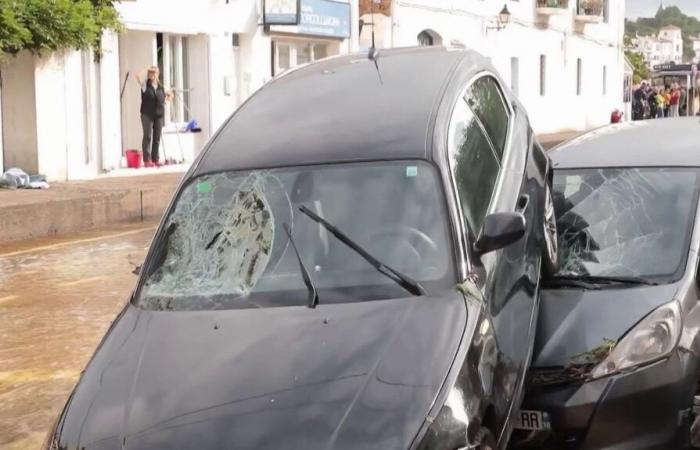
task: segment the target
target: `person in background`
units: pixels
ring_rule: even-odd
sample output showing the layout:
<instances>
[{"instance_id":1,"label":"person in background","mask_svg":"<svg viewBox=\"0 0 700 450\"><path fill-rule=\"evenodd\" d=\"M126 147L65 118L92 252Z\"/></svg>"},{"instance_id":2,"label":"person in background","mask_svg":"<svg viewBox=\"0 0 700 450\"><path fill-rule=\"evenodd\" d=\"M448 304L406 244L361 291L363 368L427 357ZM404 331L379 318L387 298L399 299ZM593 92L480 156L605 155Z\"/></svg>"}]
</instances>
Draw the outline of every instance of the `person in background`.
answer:
<instances>
[{"instance_id":1,"label":"person in background","mask_svg":"<svg viewBox=\"0 0 700 450\"><path fill-rule=\"evenodd\" d=\"M632 104L633 120L643 120L644 116L644 91L642 86L638 86L633 93L633 100Z\"/></svg>"},{"instance_id":2,"label":"person in background","mask_svg":"<svg viewBox=\"0 0 700 450\"><path fill-rule=\"evenodd\" d=\"M664 89L660 87L656 94L656 99L657 113L656 118L661 118L665 117L664 113L666 106L666 98Z\"/></svg>"},{"instance_id":3,"label":"person in background","mask_svg":"<svg viewBox=\"0 0 700 450\"><path fill-rule=\"evenodd\" d=\"M143 133L142 147L144 163L145 167L160 167L159 154L159 147L162 133L165 102L171 99L174 91L165 89L162 85L159 78L160 75L158 66L151 66L146 71L146 79L144 80L142 74L136 74L136 80L140 86L141 94L141 105L140 110Z\"/></svg>"},{"instance_id":4,"label":"person in background","mask_svg":"<svg viewBox=\"0 0 700 450\"><path fill-rule=\"evenodd\" d=\"M680 92L677 84L674 84L671 92L670 99L670 117L679 117Z\"/></svg>"},{"instance_id":5,"label":"person in background","mask_svg":"<svg viewBox=\"0 0 700 450\"><path fill-rule=\"evenodd\" d=\"M670 85L666 85L664 90L665 106L664 113L664 117L669 117L670 111L671 91L671 87Z\"/></svg>"},{"instance_id":6,"label":"person in background","mask_svg":"<svg viewBox=\"0 0 700 450\"><path fill-rule=\"evenodd\" d=\"M647 103L649 106L650 113L649 118L652 119L657 118L658 112L658 107L656 99L657 93L655 88L649 88L647 95Z\"/></svg>"},{"instance_id":7,"label":"person in background","mask_svg":"<svg viewBox=\"0 0 700 450\"><path fill-rule=\"evenodd\" d=\"M687 93L685 88L680 86L679 90L680 96L679 104L679 108L680 116L686 116L688 115L687 108Z\"/></svg>"}]
</instances>

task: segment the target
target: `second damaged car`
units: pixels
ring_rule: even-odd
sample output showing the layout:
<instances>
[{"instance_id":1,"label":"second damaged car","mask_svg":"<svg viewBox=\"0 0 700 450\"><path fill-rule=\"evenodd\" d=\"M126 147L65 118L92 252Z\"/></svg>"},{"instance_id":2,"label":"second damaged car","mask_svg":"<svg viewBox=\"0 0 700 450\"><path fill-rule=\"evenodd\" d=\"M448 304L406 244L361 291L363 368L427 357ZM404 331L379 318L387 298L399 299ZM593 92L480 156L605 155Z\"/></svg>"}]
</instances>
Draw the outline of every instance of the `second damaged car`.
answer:
<instances>
[{"instance_id":1,"label":"second damaged car","mask_svg":"<svg viewBox=\"0 0 700 450\"><path fill-rule=\"evenodd\" d=\"M698 383L700 379L700 278L698 274L700 239L698 196L700 188L700 122L695 118L642 122L599 129L551 152L554 168L554 195L560 241L561 269L547 281L543 295L534 358L525 403L519 419L517 436L521 447L556 449L679 449L700 446Z\"/></svg>"},{"instance_id":2,"label":"second damaged car","mask_svg":"<svg viewBox=\"0 0 700 450\"><path fill-rule=\"evenodd\" d=\"M509 95L487 61L476 53L439 49L385 50L378 60L356 55L334 58L294 70L270 82L243 105L221 129L184 180L155 237L132 298L102 342L68 402L49 441L50 448L122 450L170 449L305 450L442 450L503 448L510 434L509 420L519 409L524 375L530 360L538 302L540 265L556 268L554 225L547 185L548 160L535 140L523 108Z\"/></svg>"}]
</instances>

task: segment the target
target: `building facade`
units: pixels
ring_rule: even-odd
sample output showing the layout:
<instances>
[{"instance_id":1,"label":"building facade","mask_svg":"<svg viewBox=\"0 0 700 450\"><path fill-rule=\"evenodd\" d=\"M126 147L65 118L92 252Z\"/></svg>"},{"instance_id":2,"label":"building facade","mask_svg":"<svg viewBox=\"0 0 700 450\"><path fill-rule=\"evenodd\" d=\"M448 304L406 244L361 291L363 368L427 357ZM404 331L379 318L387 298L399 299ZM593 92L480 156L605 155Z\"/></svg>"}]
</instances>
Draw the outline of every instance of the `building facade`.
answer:
<instances>
[{"instance_id":1,"label":"building facade","mask_svg":"<svg viewBox=\"0 0 700 450\"><path fill-rule=\"evenodd\" d=\"M637 36L632 39L632 43L631 50L643 55L645 60L650 68L656 65L671 63L681 64L683 61L683 43L682 30L674 26L667 26L660 29L657 36Z\"/></svg>"},{"instance_id":2,"label":"building facade","mask_svg":"<svg viewBox=\"0 0 700 450\"><path fill-rule=\"evenodd\" d=\"M623 110L625 61L623 45L625 6L623 0L505 0L505 8L510 14L506 24L498 13L504 12L504 0L455 1L451 0L395 0L382 2L373 15L364 6L361 10L362 30L359 43L365 48L370 46L372 27L378 47L395 47L413 45L442 45L473 48L489 58L510 88L521 100L527 109L536 133L546 133L570 129L581 130L608 123L612 109Z\"/></svg>"},{"instance_id":3,"label":"building facade","mask_svg":"<svg viewBox=\"0 0 700 450\"><path fill-rule=\"evenodd\" d=\"M160 157L190 163L209 138L244 100L275 75L291 67L325 57L358 50L359 28L350 25L358 22L358 0L300 0L295 24L271 23L265 19L274 16L274 4L297 7L297 0L267 0L270 15L265 15L264 0L124 0L117 5L124 27L122 34L104 33L99 62L91 51L69 51L39 56L24 52L0 62L0 169L18 167L30 173L43 173L52 181L94 178L107 173L119 173L125 166L124 153L129 149L140 149L142 134L140 119L140 88L135 80L150 65L159 65L163 84L176 89L175 97L166 107ZM200 133L183 132L186 123L196 120Z\"/></svg>"},{"instance_id":4,"label":"building facade","mask_svg":"<svg viewBox=\"0 0 700 450\"><path fill-rule=\"evenodd\" d=\"M151 65L159 65L163 83L178 90L174 100L167 106L161 151L167 159L191 162L206 142L241 103L274 76L294 66L331 56L369 48L373 28L378 47L437 45L475 49L489 57L508 85L525 103L537 133L588 128L608 123L612 109L623 109L624 58L622 48L624 0L298 0L197 0L124 0L117 4L125 30L120 34L105 33L102 44L102 57L98 62L90 51L71 51L40 56L23 53L0 63L0 169L14 167L47 175L50 180L86 179L124 171L126 149L140 149L142 132L139 115L140 92L135 76ZM195 120L201 133L182 132L185 123ZM508 24L498 21L504 3L510 13Z\"/></svg>"}]
</instances>

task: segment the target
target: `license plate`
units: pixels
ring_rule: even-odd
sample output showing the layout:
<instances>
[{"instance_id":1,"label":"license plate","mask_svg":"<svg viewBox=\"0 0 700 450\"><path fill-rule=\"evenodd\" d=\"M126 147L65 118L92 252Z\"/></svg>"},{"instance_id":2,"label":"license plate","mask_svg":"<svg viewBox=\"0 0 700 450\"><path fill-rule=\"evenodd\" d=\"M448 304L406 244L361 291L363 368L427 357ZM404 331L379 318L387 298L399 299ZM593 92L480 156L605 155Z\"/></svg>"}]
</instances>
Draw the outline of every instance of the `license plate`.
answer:
<instances>
[{"instance_id":1,"label":"license plate","mask_svg":"<svg viewBox=\"0 0 700 450\"><path fill-rule=\"evenodd\" d=\"M534 431L551 430L551 425L549 419L549 415L545 412L528 410L521 410L515 418L514 429Z\"/></svg>"}]
</instances>

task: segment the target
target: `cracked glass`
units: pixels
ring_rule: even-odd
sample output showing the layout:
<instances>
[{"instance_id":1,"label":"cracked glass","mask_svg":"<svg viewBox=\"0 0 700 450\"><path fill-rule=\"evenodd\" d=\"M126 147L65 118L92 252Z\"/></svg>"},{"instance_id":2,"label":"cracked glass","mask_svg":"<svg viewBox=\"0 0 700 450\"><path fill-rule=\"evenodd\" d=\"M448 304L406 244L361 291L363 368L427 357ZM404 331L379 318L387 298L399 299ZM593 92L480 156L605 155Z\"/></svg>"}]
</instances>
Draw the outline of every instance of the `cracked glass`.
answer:
<instances>
[{"instance_id":1,"label":"cracked glass","mask_svg":"<svg viewBox=\"0 0 700 450\"><path fill-rule=\"evenodd\" d=\"M561 267L558 276L574 277L579 276L638 277L667 281L678 279L684 271L698 200L698 168L606 168L592 169L563 170L555 172L553 192L559 237Z\"/></svg>"},{"instance_id":2,"label":"cracked glass","mask_svg":"<svg viewBox=\"0 0 700 450\"><path fill-rule=\"evenodd\" d=\"M305 206L341 230L381 261L420 282L429 292L454 286L455 281L444 199L435 167L424 162L400 161L316 166L221 173L197 177L184 188L158 239L139 298L140 306L151 309L239 309L306 305L308 295L297 260L284 228L288 224L303 261L318 291L320 305L406 297L405 290L378 272L356 253L299 210L299 206Z\"/></svg>"}]
</instances>

